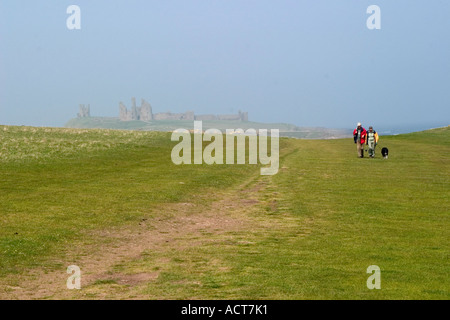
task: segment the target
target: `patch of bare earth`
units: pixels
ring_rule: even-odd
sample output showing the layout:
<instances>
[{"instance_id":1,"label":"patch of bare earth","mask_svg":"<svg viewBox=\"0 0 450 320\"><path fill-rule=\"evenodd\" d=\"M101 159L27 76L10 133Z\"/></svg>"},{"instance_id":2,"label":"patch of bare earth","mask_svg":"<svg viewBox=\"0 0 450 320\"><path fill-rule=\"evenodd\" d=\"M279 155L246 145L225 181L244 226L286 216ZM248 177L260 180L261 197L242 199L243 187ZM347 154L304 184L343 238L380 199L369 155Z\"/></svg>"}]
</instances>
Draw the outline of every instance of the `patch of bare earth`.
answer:
<instances>
[{"instance_id":1,"label":"patch of bare earth","mask_svg":"<svg viewBox=\"0 0 450 320\"><path fill-rule=\"evenodd\" d=\"M68 248L67 258L56 263L62 266L59 270L41 268L33 270L9 282L16 285L4 286L0 291L0 299L56 299L91 298L84 293L85 289L95 284L115 284L125 286L139 286L158 279L159 271L128 274L114 272L114 266L138 259L147 251L151 250L155 251L182 250L188 247L201 245L207 242L214 241L208 234L218 235L250 228L256 223L246 213L258 204L257 192L264 187L264 182L259 182L251 188L242 187L233 193L223 193L219 199L209 204L178 203L162 205L158 211L162 214L153 219L141 219L137 225L124 228L99 231L94 234L90 234L90 238L101 240L96 243L82 243L78 246ZM66 273L66 268L70 265L80 266L82 290L68 290L66 284L67 280L70 275ZM116 298L107 293L95 294L95 298ZM138 296L136 298L146 298Z\"/></svg>"}]
</instances>

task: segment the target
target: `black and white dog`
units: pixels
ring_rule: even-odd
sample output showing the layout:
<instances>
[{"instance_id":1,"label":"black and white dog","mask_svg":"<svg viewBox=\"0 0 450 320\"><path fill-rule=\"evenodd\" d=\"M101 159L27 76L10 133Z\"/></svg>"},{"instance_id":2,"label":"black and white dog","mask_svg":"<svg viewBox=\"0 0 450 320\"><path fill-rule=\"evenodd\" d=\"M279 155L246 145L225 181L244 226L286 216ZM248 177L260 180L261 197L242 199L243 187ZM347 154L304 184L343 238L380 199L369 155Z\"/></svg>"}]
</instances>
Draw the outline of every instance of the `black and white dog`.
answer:
<instances>
[{"instance_id":1,"label":"black and white dog","mask_svg":"<svg viewBox=\"0 0 450 320\"><path fill-rule=\"evenodd\" d=\"M388 157L388 152L389 154L388 148L384 147L383 147L381 151L381 153L384 159L387 159Z\"/></svg>"}]
</instances>

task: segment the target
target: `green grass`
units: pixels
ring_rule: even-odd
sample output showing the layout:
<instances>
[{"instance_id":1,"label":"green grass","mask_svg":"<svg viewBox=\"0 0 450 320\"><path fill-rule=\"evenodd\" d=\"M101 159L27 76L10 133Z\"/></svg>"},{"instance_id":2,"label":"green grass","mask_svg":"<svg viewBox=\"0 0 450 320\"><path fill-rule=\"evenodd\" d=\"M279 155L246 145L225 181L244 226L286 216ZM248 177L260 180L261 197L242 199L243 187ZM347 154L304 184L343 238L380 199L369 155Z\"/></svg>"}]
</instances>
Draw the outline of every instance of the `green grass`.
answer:
<instances>
[{"instance_id":1,"label":"green grass","mask_svg":"<svg viewBox=\"0 0 450 320\"><path fill-rule=\"evenodd\" d=\"M330 140L309 140L281 139L280 172L273 176L260 176L258 166L175 166L170 162L171 141L168 133L100 130L45 129L0 126L0 278L19 276L43 265L57 269L59 258L68 254L73 243L81 246L102 240L90 238L89 231L129 226L143 218L151 219L165 215L158 208L166 203L194 202L207 210L216 196L230 191L245 200L242 184L249 183L245 187L264 186L254 193L259 202L239 213L243 219L251 221L252 227L222 233L206 232L198 237L203 240L201 244L147 251L140 258L118 264L111 272L132 273L159 271L158 279L135 287L124 287L111 280L99 280L86 290L89 298L96 298L100 292L110 292L108 296L189 299L449 299L450 132L449 127L422 132L381 138L375 159L358 159L352 139ZM366 268L377 264L381 269L381 290L368 290ZM382 159L379 153L382 146L390 147L389 160Z\"/></svg>"},{"instance_id":2,"label":"green grass","mask_svg":"<svg viewBox=\"0 0 450 320\"><path fill-rule=\"evenodd\" d=\"M205 165L186 167L173 165L170 156L173 144L169 133L97 130L15 127L0 126L0 149L2 154L0 160L0 276L12 273L20 274L32 267L41 266L45 261L65 256L67 247L73 242L85 242L96 241L86 236L90 231L131 224L143 218L151 218L162 213L154 211L158 204L187 201L205 201L203 194L212 189L229 186L250 172L256 172L256 166L223 166L212 170Z\"/></svg>"},{"instance_id":3,"label":"green grass","mask_svg":"<svg viewBox=\"0 0 450 320\"><path fill-rule=\"evenodd\" d=\"M274 276L264 288L265 297L275 296L282 298L396 298L449 298L449 268L448 261L449 245L449 170L450 132L447 128L432 132L391 137L382 137L381 144L389 147L391 154L389 159L357 159L354 146L349 140L304 142L299 144L297 151L284 159L283 165L289 168L271 179L271 188L279 193L279 208L274 212L282 218L293 217L299 220L287 229L293 233L275 231L261 243L261 249L269 246L271 254L265 253L263 263L258 259L249 259L263 271L271 261L276 262ZM380 266L382 273L382 290L368 291L365 285L365 269L372 264ZM307 224L311 233L303 239L295 236Z\"/></svg>"}]
</instances>

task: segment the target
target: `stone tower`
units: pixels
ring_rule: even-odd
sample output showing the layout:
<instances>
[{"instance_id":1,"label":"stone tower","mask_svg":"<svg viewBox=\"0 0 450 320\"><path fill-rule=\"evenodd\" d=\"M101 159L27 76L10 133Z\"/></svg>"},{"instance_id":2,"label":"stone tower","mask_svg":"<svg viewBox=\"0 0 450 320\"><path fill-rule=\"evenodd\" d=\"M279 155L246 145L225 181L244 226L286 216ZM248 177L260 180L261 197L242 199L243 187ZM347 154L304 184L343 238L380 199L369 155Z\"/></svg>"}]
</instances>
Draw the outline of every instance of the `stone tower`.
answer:
<instances>
[{"instance_id":1,"label":"stone tower","mask_svg":"<svg viewBox=\"0 0 450 320\"><path fill-rule=\"evenodd\" d=\"M149 121L153 120L152 108L150 104L143 99L141 101L140 113L140 120L145 121Z\"/></svg>"},{"instance_id":2,"label":"stone tower","mask_svg":"<svg viewBox=\"0 0 450 320\"><path fill-rule=\"evenodd\" d=\"M151 105L143 99L141 101L141 107L136 107L136 100L133 96L131 110L127 110L126 106L121 102L119 104L119 119L122 121L140 120L143 121L150 121L154 119Z\"/></svg>"},{"instance_id":3,"label":"stone tower","mask_svg":"<svg viewBox=\"0 0 450 320\"><path fill-rule=\"evenodd\" d=\"M128 112L126 107L121 101L119 104L119 119L122 121L127 121L132 119L128 119Z\"/></svg>"},{"instance_id":4,"label":"stone tower","mask_svg":"<svg viewBox=\"0 0 450 320\"><path fill-rule=\"evenodd\" d=\"M136 101L135 97L132 97L132 101L131 114L131 120L139 120L139 116L136 105Z\"/></svg>"},{"instance_id":5,"label":"stone tower","mask_svg":"<svg viewBox=\"0 0 450 320\"><path fill-rule=\"evenodd\" d=\"M84 104L80 104L79 107L79 113L77 114L78 118L90 117L90 106L88 103L87 108Z\"/></svg>"},{"instance_id":6,"label":"stone tower","mask_svg":"<svg viewBox=\"0 0 450 320\"><path fill-rule=\"evenodd\" d=\"M238 113L241 121L248 121L248 112L241 112L240 109Z\"/></svg>"}]
</instances>

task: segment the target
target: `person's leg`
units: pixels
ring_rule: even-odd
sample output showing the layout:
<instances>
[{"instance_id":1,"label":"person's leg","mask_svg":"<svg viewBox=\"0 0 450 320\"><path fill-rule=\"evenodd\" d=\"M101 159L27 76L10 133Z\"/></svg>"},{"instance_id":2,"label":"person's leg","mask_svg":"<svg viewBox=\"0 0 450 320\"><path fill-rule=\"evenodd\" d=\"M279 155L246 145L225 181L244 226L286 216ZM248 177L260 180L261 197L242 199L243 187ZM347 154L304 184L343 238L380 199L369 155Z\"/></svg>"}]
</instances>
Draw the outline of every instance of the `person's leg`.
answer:
<instances>
[{"instance_id":1,"label":"person's leg","mask_svg":"<svg viewBox=\"0 0 450 320\"><path fill-rule=\"evenodd\" d=\"M363 147L360 142L357 142L357 151L358 157L363 157L363 151L364 151Z\"/></svg>"},{"instance_id":2,"label":"person's leg","mask_svg":"<svg viewBox=\"0 0 450 320\"><path fill-rule=\"evenodd\" d=\"M369 150L369 155L370 157L374 157L374 142L369 142L369 146L368 144Z\"/></svg>"}]
</instances>

